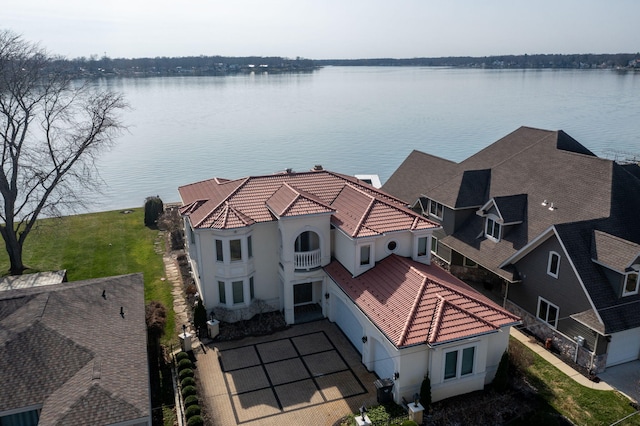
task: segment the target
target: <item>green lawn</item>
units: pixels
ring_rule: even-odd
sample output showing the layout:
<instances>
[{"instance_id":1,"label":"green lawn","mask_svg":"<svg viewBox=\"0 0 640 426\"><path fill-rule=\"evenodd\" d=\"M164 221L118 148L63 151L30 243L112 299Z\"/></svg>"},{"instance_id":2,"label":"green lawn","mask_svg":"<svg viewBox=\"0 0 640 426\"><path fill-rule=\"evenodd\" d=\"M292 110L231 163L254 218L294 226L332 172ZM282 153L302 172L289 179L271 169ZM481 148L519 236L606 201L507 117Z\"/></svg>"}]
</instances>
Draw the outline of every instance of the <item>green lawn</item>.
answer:
<instances>
[{"instance_id":1,"label":"green lawn","mask_svg":"<svg viewBox=\"0 0 640 426\"><path fill-rule=\"evenodd\" d=\"M168 344L174 340L173 331L175 327L171 289L171 283L161 280L164 276L164 266L161 254L156 253L155 246L160 251L164 250L164 241L159 231L150 229L144 226L144 208L137 208L127 215L117 211L69 216L61 218L40 220L26 240L23 257L25 265L30 268L26 273L33 272L66 269L69 281L73 281L140 272L144 273L145 301L158 300L166 306L168 314L165 336L162 343ZM10 267L6 251L0 251L0 270L6 273Z\"/></svg>"},{"instance_id":2,"label":"green lawn","mask_svg":"<svg viewBox=\"0 0 640 426\"><path fill-rule=\"evenodd\" d=\"M515 339L511 338L510 345L519 346L518 351L526 351L526 357L532 360L523 370L529 381L536 389L545 406L535 414L536 419L530 418L525 422L516 424L550 424L547 414L560 413L577 425L610 425L635 411L627 398L617 392L596 390L580 385ZM620 423L620 425L640 425L640 413Z\"/></svg>"}]
</instances>

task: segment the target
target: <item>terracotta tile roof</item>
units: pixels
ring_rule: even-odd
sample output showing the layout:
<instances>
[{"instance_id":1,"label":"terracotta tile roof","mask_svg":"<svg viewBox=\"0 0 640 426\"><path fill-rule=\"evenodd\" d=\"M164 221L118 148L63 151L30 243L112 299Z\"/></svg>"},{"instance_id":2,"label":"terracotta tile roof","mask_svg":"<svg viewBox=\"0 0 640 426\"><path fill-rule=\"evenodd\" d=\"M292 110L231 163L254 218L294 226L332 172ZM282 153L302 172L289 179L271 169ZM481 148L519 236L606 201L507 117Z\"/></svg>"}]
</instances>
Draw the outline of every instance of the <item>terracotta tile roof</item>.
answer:
<instances>
[{"instance_id":1,"label":"terracotta tile roof","mask_svg":"<svg viewBox=\"0 0 640 426\"><path fill-rule=\"evenodd\" d=\"M196 228L228 229L247 226L251 224L276 220L276 217L318 214L332 214L331 223L352 237L363 237L401 230L413 230L434 228L438 225L408 209L402 201L349 176L323 170L300 173L282 173L264 176L255 176L233 181L213 179L180 187L179 192L183 201L182 214L190 217L192 225Z\"/></svg>"},{"instance_id":2,"label":"terracotta tile roof","mask_svg":"<svg viewBox=\"0 0 640 426\"><path fill-rule=\"evenodd\" d=\"M0 379L0 412L34 405L43 404L38 425L67 425L119 423L150 416L150 402L145 319L144 288L142 274L136 274L4 291L0 292L0 364L4 369ZM122 306L124 317L119 314Z\"/></svg>"},{"instance_id":3,"label":"terracotta tile roof","mask_svg":"<svg viewBox=\"0 0 640 426\"><path fill-rule=\"evenodd\" d=\"M362 311L389 339L397 348L425 343L435 345L499 330L501 327L517 323L519 319L447 272L436 265L426 265L392 254L381 261L372 269L357 277L353 277L339 262L334 261L324 268L326 272Z\"/></svg>"},{"instance_id":4,"label":"terracotta tile roof","mask_svg":"<svg viewBox=\"0 0 640 426\"><path fill-rule=\"evenodd\" d=\"M324 213L333 213L334 209L326 205L314 195L301 190L297 190L285 182L266 202L267 205L272 212L279 217L288 216L293 216Z\"/></svg>"}]
</instances>

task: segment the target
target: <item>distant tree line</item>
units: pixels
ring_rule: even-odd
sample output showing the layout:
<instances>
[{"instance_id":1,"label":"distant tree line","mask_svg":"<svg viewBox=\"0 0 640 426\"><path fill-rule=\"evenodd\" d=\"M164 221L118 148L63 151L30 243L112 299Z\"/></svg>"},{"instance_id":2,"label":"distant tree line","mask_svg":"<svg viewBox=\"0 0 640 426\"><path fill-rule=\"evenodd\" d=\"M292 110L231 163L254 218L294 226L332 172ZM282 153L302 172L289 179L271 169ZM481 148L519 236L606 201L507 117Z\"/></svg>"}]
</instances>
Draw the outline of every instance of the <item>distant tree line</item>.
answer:
<instances>
[{"instance_id":1,"label":"distant tree line","mask_svg":"<svg viewBox=\"0 0 640 426\"><path fill-rule=\"evenodd\" d=\"M106 56L99 58L95 55L88 58L82 57L69 60L60 57L58 64L77 76L91 77L112 76L201 75L223 75L256 72L264 73L301 72L310 72L317 68L313 60L301 58L292 59L279 57L234 57L212 56L136 58L110 58Z\"/></svg>"},{"instance_id":2,"label":"distant tree line","mask_svg":"<svg viewBox=\"0 0 640 426\"><path fill-rule=\"evenodd\" d=\"M398 59L392 58L357 59L333 59L315 60L302 58L264 57L255 56L245 57L207 56L138 58L110 58L105 55L100 59L96 55L72 59L60 58L55 62L57 66L78 77L181 75L224 75L244 73L276 73L311 72L323 66L407 66L489 68L538 69L591 69L595 68L612 69L640 69L640 53L620 53L616 54L573 54L567 55L555 54L511 55L476 57L451 57Z\"/></svg>"},{"instance_id":3,"label":"distant tree line","mask_svg":"<svg viewBox=\"0 0 640 426\"><path fill-rule=\"evenodd\" d=\"M316 64L322 66L328 65L341 66L428 66L439 67L437 66L476 68L510 68L521 69L564 68L577 69L600 68L640 68L640 53L619 53L617 54L534 54L475 57L466 56L462 57L416 58L405 59L383 58L373 59L315 60Z\"/></svg>"}]
</instances>

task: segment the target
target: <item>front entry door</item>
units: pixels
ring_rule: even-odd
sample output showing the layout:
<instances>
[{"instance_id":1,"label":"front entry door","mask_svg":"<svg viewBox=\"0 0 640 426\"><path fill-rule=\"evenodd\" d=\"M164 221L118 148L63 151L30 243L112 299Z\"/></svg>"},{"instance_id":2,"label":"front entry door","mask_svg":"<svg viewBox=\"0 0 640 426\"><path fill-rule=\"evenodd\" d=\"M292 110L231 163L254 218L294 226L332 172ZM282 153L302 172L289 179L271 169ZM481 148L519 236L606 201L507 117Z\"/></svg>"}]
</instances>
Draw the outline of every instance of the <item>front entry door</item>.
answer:
<instances>
[{"instance_id":1,"label":"front entry door","mask_svg":"<svg viewBox=\"0 0 640 426\"><path fill-rule=\"evenodd\" d=\"M294 285L294 306L311 303L313 302L313 288L312 283L304 283L300 284Z\"/></svg>"}]
</instances>

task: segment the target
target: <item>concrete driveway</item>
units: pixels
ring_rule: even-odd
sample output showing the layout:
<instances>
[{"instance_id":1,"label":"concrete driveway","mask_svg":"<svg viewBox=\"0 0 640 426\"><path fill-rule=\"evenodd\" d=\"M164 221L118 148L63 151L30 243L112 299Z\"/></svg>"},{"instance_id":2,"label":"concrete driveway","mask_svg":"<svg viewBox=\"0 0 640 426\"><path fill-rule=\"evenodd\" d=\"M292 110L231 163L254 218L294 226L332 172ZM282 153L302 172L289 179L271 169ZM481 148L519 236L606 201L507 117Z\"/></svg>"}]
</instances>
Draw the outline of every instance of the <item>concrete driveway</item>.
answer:
<instances>
[{"instance_id":1,"label":"concrete driveway","mask_svg":"<svg viewBox=\"0 0 640 426\"><path fill-rule=\"evenodd\" d=\"M229 342L212 342L194 350L197 361L197 376L200 382L199 396L208 413L214 417L213 424L217 426L238 425L298 425L302 424L331 425L345 415L356 412L361 405L376 405L375 374L367 371L362 363L360 356L336 325L324 320L293 326L289 329L272 335Z\"/></svg>"}]
</instances>

